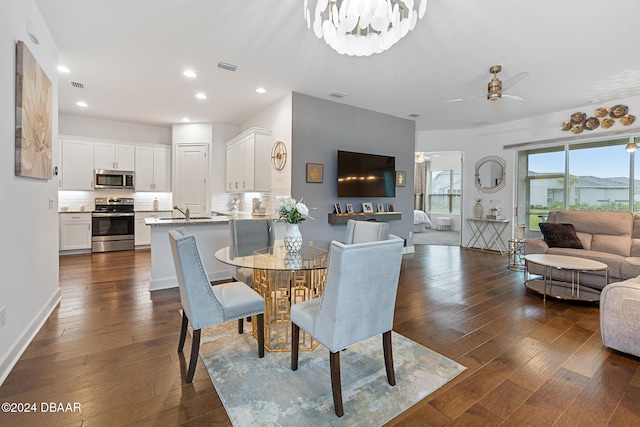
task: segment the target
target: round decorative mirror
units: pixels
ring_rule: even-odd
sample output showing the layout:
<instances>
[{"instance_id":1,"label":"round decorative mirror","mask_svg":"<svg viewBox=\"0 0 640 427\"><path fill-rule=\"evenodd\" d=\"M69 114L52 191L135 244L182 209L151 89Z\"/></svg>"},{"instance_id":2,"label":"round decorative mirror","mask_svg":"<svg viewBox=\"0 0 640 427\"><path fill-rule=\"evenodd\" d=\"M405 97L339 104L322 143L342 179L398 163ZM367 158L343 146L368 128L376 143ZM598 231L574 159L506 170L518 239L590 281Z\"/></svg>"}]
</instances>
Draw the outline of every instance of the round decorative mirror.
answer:
<instances>
[{"instance_id":1,"label":"round decorative mirror","mask_svg":"<svg viewBox=\"0 0 640 427\"><path fill-rule=\"evenodd\" d=\"M497 191L504 187L505 183L505 172L506 162L498 156L488 156L481 159L476 163L475 170L475 184L478 189L485 193L492 193Z\"/></svg>"}]
</instances>

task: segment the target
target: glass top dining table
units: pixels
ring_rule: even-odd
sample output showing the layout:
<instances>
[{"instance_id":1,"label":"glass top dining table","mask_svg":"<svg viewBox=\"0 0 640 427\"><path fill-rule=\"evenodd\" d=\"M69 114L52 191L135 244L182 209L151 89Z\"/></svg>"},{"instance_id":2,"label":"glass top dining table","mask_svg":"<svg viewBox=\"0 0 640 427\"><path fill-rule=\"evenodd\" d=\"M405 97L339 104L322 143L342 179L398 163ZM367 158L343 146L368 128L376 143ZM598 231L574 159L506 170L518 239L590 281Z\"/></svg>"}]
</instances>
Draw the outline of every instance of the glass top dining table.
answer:
<instances>
[{"instance_id":1,"label":"glass top dining table","mask_svg":"<svg viewBox=\"0 0 640 427\"><path fill-rule=\"evenodd\" d=\"M328 249L331 242L320 240L313 240L305 241L299 252L293 253L287 252L281 240L276 240L272 246L251 251L243 251L233 245L222 248L215 252L215 258L220 262L242 268L246 268L281 271L311 270L326 269L327 263Z\"/></svg>"},{"instance_id":2,"label":"glass top dining table","mask_svg":"<svg viewBox=\"0 0 640 427\"><path fill-rule=\"evenodd\" d=\"M330 242L318 240L305 241L300 251L295 253L287 252L282 241L277 239L271 247L242 251L232 245L215 251L216 260L236 267L253 269L252 283L246 283L265 299L265 349L269 351L284 352L291 350L291 336L290 307L296 303L320 297L324 289ZM301 329L299 351L311 351L318 346L318 342ZM251 322L256 336L256 322Z\"/></svg>"}]
</instances>

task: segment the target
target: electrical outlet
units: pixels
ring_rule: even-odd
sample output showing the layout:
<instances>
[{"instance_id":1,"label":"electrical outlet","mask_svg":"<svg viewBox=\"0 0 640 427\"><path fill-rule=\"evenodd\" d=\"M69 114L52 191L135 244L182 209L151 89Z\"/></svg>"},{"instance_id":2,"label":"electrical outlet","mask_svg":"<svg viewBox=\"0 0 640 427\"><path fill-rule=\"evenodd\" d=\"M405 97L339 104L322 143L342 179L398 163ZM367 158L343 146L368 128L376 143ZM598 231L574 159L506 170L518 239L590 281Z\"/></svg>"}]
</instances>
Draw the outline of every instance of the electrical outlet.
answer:
<instances>
[{"instance_id":1,"label":"electrical outlet","mask_svg":"<svg viewBox=\"0 0 640 427\"><path fill-rule=\"evenodd\" d=\"M0 328L4 326L5 322L6 318L5 320L6 307L4 306L0 308Z\"/></svg>"},{"instance_id":2,"label":"electrical outlet","mask_svg":"<svg viewBox=\"0 0 640 427\"><path fill-rule=\"evenodd\" d=\"M53 209L54 207L54 205L55 199L51 197L49 197L49 209Z\"/></svg>"}]
</instances>

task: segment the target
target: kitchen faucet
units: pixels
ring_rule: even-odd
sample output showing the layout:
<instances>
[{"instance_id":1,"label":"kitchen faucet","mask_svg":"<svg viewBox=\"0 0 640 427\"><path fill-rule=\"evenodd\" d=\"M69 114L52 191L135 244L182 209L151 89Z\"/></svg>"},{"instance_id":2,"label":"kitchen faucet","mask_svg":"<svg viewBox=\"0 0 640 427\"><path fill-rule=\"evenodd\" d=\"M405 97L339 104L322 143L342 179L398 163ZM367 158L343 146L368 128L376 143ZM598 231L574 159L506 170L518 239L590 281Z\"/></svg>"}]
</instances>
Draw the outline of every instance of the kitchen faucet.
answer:
<instances>
[{"instance_id":1,"label":"kitchen faucet","mask_svg":"<svg viewBox=\"0 0 640 427\"><path fill-rule=\"evenodd\" d=\"M189 221L190 219L190 212L188 207L186 207L186 211L184 211L181 209L176 205L174 208L175 209L182 213L185 217L186 221Z\"/></svg>"}]
</instances>

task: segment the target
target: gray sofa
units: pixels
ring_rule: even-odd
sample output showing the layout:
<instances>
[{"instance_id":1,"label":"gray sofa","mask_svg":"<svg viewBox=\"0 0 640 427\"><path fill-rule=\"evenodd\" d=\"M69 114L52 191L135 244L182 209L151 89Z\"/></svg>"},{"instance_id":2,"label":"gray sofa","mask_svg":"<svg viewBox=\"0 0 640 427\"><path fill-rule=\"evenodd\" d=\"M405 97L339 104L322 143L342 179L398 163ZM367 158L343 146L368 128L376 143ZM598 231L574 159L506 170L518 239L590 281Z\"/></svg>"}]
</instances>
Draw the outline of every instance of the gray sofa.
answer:
<instances>
[{"instance_id":1,"label":"gray sofa","mask_svg":"<svg viewBox=\"0 0 640 427\"><path fill-rule=\"evenodd\" d=\"M583 249L560 247L550 247L543 239L525 239L524 254L551 254L575 256L594 260L606 263L609 267L609 283L616 282L637 277L640 273L640 214L634 215L628 212L592 211L561 211L550 212L547 221L554 223L568 223L574 226L576 233L582 244ZM583 272L580 276L582 284L601 290L604 286L604 272ZM554 279L571 281L571 271L560 270L554 273ZM534 264L528 264L529 274L544 275L545 267Z\"/></svg>"}]
</instances>

